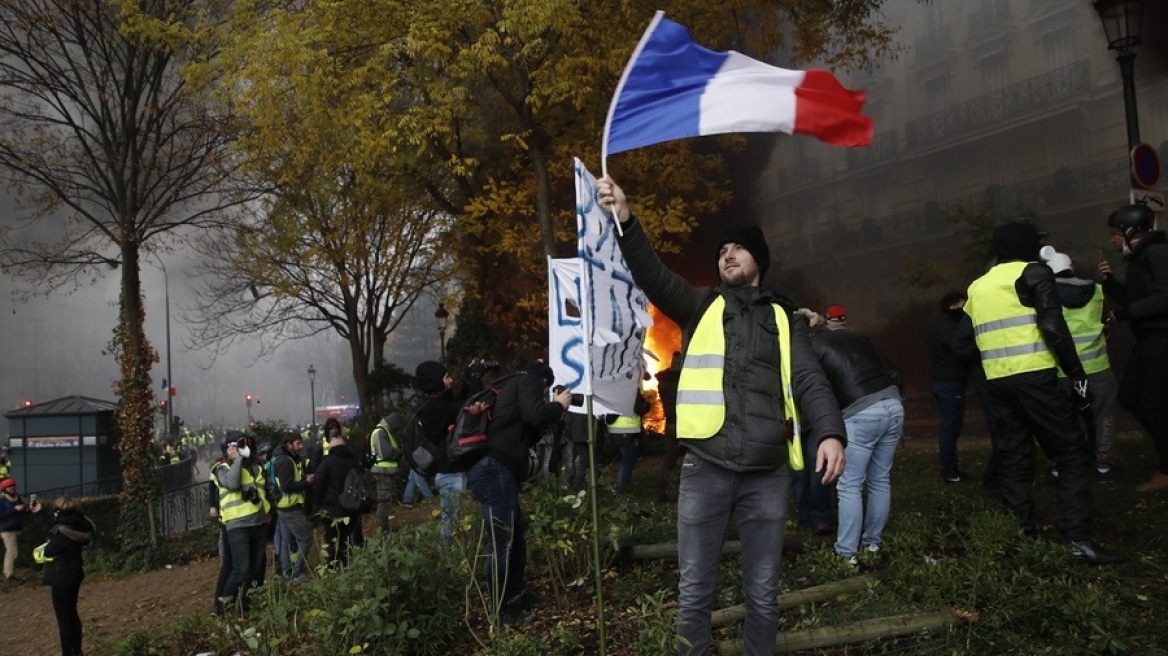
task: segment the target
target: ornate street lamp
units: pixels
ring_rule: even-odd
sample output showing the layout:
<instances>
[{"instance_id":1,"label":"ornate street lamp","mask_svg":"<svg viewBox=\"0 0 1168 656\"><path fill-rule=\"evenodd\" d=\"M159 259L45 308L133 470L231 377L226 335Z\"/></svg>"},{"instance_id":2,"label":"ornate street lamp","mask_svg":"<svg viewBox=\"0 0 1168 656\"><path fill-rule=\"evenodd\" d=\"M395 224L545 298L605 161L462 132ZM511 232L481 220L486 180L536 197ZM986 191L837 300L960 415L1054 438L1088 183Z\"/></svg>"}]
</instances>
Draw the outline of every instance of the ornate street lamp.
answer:
<instances>
[{"instance_id":1,"label":"ornate street lamp","mask_svg":"<svg viewBox=\"0 0 1168 656\"><path fill-rule=\"evenodd\" d=\"M1140 44L1140 33L1144 4L1144 0L1094 0L1093 5L1101 19L1108 42L1108 48L1117 51L1117 61L1120 66L1123 89L1129 150L1134 149L1140 142L1134 78L1134 48Z\"/></svg>"},{"instance_id":2,"label":"ornate street lamp","mask_svg":"<svg viewBox=\"0 0 1168 656\"><path fill-rule=\"evenodd\" d=\"M312 364L310 364L307 370L308 377L310 382L311 404L311 415L310 430L312 435L315 435L316 430L315 417L315 390L314 386L315 376L317 372Z\"/></svg>"},{"instance_id":3,"label":"ornate street lamp","mask_svg":"<svg viewBox=\"0 0 1168 656\"><path fill-rule=\"evenodd\" d=\"M440 360L445 361L445 340L449 314L443 303L439 303L438 307L434 314L436 319L440 338Z\"/></svg>"}]
</instances>

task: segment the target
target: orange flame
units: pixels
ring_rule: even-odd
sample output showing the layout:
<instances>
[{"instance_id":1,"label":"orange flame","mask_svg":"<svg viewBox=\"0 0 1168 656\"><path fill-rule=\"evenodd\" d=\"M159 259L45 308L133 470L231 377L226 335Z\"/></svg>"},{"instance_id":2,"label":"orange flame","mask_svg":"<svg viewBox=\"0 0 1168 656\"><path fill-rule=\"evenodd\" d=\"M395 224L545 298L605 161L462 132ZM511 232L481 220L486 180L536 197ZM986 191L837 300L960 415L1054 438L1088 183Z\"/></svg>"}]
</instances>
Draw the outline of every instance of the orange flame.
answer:
<instances>
[{"instance_id":1,"label":"orange flame","mask_svg":"<svg viewBox=\"0 0 1168 656\"><path fill-rule=\"evenodd\" d=\"M672 359L672 354L680 349L681 333L677 324L663 314L655 306L650 305L649 310L655 324L648 329L644 347L656 357L645 355L646 369L653 377L644 383L644 390L651 403L651 408L642 421L644 430L660 434L664 432L665 417L662 404L657 393L658 382L656 376L658 372L668 368Z\"/></svg>"}]
</instances>

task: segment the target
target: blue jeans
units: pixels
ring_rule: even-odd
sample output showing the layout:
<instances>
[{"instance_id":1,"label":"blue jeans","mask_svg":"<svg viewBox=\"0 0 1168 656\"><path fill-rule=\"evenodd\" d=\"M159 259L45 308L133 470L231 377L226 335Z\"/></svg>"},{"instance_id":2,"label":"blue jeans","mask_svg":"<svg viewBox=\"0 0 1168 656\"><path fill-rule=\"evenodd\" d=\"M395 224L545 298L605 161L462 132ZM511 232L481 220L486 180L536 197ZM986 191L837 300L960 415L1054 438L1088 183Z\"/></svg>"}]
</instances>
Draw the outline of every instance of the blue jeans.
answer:
<instances>
[{"instance_id":1,"label":"blue jeans","mask_svg":"<svg viewBox=\"0 0 1168 656\"><path fill-rule=\"evenodd\" d=\"M956 381L933 381L930 386L937 403L940 423L938 437L941 474L956 474L959 470L957 448L957 442L962 430L965 407L964 406L965 383Z\"/></svg>"},{"instance_id":2,"label":"blue jeans","mask_svg":"<svg viewBox=\"0 0 1168 656\"><path fill-rule=\"evenodd\" d=\"M426 482L426 478L416 471L411 469L409 475L403 498L403 503L411 505L414 501L416 488L421 493L424 499L430 499L435 495Z\"/></svg>"},{"instance_id":3,"label":"blue jeans","mask_svg":"<svg viewBox=\"0 0 1168 656\"><path fill-rule=\"evenodd\" d=\"M518 597L525 589L526 543L527 520L520 506L519 493L520 483L509 469L488 455L480 460L467 471L467 484L475 497L480 502L482 519L488 539L487 577L492 600L498 607Z\"/></svg>"},{"instance_id":4,"label":"blue jeans","mask_svg":"<svg viewBox=\"0 0 1168 656\"><path fill-rule=\"evenodd\" d=\"M462 494L466 488L466 477L464 473L456 472L454 473L440 473L435 475L435 484L439 491L441 512L441 537L447 540L452 537L459 516L462 500Z\"/></svg>"},{"instance_id":5,"label":"blue jeans","mask_svg":"<svg viewBox=\"0 0 1168 656\"><path fill-rule=\"evenodd\" d=\"M284 546L283 541L283 528L280 516L277 512L274 522L273 539L273 545L276 557L275 561L277 576L284 577L288 577L288 572L283 566L286 559L286 553L283 552Z\"/></svg>"},{"instance_id":6,"label":"blue jeans","mask_svg":"<svg viewBox=\"0 0 1168 656\"><path fill-rule=\"evenodd\" d=\"M620 444L621 465L618 473L616 491L621 494L626 490L639 457L639 447L640 433L632 433L628 434L610 434L613 440Z\"/></svg>"},{"instance_id":7,"label":"blue jeans","mask_svg":"<svg viewBox=\"0 0 1168 656\"><path fill-rule=\"evenodd\" d=\"M822 483L823 473L814 471L818 447L818 440L809 428L805 426L801 436L805 465L803 470L792 473L793 489L798 520L801 526L809 527L821 525L830 525L831 519L829 488Z\"/></svg>"},{"instance_id":8,"label":"blue jeans","mask_svg":"<svg viewBox=\"0 0 1168 656\"><path fill-rule=\"evenodd\" d=\"M844 556L856 555L861 543L865 546L882 544L882 534L888 519L891 497L890 474L897 445L903 429L904 415L903 405L898 399L884 399L845 420L848 442L845 450L846 467L837 484L839 506L837 538L834 548L836 552ZM865 512L862 492L866 483L868 492L867 507Z\"/></svg>"},{"instance_id":9,"label":"blue jeans","mask_svg":"<svg viewBox=\"0 0 1168 656\"><path fill-rule=\"evenodd\" d=\"M739 473L703 460L692 453L686 453L681 470L678 507L678 559L680 568L677 653L702 656L710 652L712 608L717 587L717 576L725 533L732 514L737 522L741 543L742 585L747 610L743 631L743 655L748 656L770 655L774 653L779 618L778 585L790 475L786 466L770 471Z\"/></svg>"},{"instance_id":10,"label":"blue jeans","mask_svg":"<svg viewBox=\"0 0 1168 656\"><path fill-rule=\"evenodd\" d=\"M312 528L309 520L303 510L295 510L279 511L280 532L279 555L279 567L282 574L293 579L303 575L306 569L306 564L312 541ZM295 555L292 552L292 544L296 545Z\"/></svg>"}]
</instances>

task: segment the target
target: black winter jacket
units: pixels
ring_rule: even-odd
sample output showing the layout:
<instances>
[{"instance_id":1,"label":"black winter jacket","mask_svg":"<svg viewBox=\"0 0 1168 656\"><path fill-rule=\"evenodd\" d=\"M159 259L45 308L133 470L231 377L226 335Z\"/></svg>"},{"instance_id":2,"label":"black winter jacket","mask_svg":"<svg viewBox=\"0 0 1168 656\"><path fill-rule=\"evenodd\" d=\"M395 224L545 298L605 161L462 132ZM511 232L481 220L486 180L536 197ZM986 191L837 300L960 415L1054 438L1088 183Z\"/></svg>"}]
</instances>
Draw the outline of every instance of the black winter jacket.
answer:
<instances>
[{"instance_id":1,"label":"black winter jacket","mask_svg":"<svg viewBox=\"0 0 1168 656\"><path fill-rule=\"evenodd\" d=\"M935 318L926 334L926 342L930 355L930 381L941 382L953 382L966 383L971 365L959 359L953 351L953 333L965 314L961 309L944 311Z\"/></svg>"},{"instance_id":2,"label":"black winter jacket","mask_svg":"<svg viewBox=\"0 0 1168 656\"><path fill-rule=\"evenodd\" d=\"M344 483L349 471L360 466L356 456L350 444L346 443L331 447L328 455L324 457L315 471L315 477L312 486L315 510L325 512L334 517L357 516L347 511L341 506L339 497L344 490Z\"/></svg>"},{"instance_id":3,"label":"black winter jacket","mask_svg":"<svg viewBox=\"0 0 1168 656\"><path fill-rule=\"evenodd\" d=\"M430 395L417 408L416 417L428 442L432 444L444 444L445 438L454 424L471 388L466 384L462 384L452 390L444 390L436 394ZM452 467L440 468L439 473L450 473L458 470ZM479 384L483 385L480 377Z\"/></svg>"},{"instance_id":4,"label":"black winter jacket","mask_svg":"<svg viewBox=\"0 0 1168 656\"><path fill-rule=\"evenodd\" d=\"M1115 302L1119 307L1116 313L1122 318L1129 319L1132 332L1138 336L1143 333L1159 333L1168 332L1168 245L1163 231L1152 231L1139 240L1131 255L1124 257L1129 261L1124 284L1112 277L1103 282L1104 291L1108 299Z\"/></svg>"},{"instance_id":5,"label":"black winter jacket","mask_svg":"<svg viewBox=\"0 0 1168 656\"><path fill-rule=\"evenodd\" d=\"M45 556L53 559L45 565L41 583L48 586L68 586L80 584L84 578L82 549L94 539L96 530L92 522L77 510L58 513L49 532L48 541L44 551Z\"/></svg>"},{"instance_id":6,"label":"black winter jacket","mask_svg":"<svg viewBox=\"0 0 1168 656\"><path fill-rule=\"evenodd\" d=\"M727 417L718 432L708 439L687 439L684 446L705 460L734 471L769 471L787 464L786 427L779 357L791 356L792 383L804 430L810 429L821 439L834 438L844 442L846 433L840 411L808 336L808 325L802 317L794 313L795 304L770 289L752 286L695 288L661 263L635 217L623 225L619 244L635 281L654 305L681 327L684 353L703 313L718 294L726 300L723 320L726 342L723 381ZM790 317L792 354L780 354L773 304L780 304ZM815 454L805 454L813 462Z\"/></svg>"},{"instance_id":7,"label":"black winter jacket","mask_svg":"<svg viewBox=\"0 0 1168 656\"><path fill-rule=\"evenodd\" d=\"M901 378L897 367L865 336L844 328L838 329L822 328L812 331L811 340L845 419L875 402L887 398L899 398L898 390L901 386Z\"/></svg>"},{"instance_id":8,"label":"black winter jacket","mask_svg":"<svg viewBox=\"0 0 1168 656\"><path fill-rule=\"evenodd\" d=\"M488 429L488 444L487 455L505 465L521 483L528 478L529 468L528 451L540 440L542 427L560 421L566 409L558 402L549 401L543 378L539 375L527 371L522 374L508 380L504 383L496 400L494 413Z\"/></svg>"}]
</instances>

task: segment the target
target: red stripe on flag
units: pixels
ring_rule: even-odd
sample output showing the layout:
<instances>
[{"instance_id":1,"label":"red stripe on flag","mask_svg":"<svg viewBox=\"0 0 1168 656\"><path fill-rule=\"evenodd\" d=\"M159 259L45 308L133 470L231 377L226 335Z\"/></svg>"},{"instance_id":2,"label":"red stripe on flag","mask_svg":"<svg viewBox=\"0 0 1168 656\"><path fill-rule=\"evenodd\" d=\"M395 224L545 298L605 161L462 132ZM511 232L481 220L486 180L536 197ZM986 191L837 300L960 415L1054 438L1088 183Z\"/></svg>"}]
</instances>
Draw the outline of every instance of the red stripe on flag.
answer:
<instances>
[{"instance_id":1,"label":"red stripe on flag","mask_svg":"<svg viewBox=\"0 0 1168 656\"><path fill-rule=\"evenodd\" d=\"M827 143L840 146L865 146L871 144L873 131L873 119L859 113L867 99L864 91L852 91L844 87L831 72L822 70L808 70L801 85L795 88L796 102L795 133L812 135Z\"/></svg>"}]
</instances>

